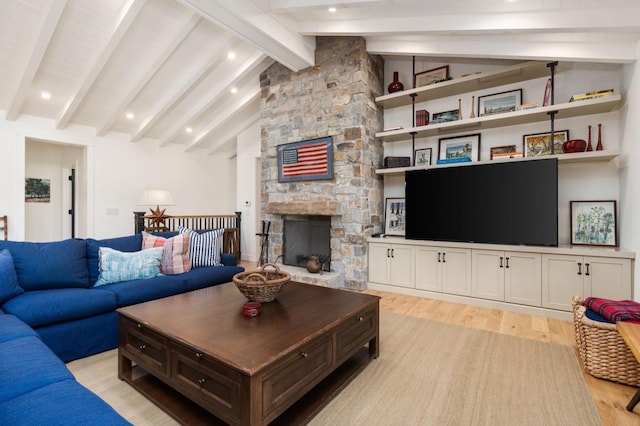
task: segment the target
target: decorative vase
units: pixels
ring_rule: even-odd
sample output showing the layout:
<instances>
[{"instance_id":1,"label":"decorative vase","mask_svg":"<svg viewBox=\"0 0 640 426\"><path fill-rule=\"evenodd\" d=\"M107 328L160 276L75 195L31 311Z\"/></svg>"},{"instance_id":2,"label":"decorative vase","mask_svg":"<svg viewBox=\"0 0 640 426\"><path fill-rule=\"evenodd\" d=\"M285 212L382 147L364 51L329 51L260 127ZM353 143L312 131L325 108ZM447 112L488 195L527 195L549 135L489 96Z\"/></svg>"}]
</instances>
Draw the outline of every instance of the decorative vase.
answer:
<instances>
[{"instance_id":1,"label":"decorative vase","mask_svg":"<svg viewBox=\"0 0 640 426\"><path fill-rule=\"evenodd\" d=\"M598 140L596 148L596 151L602 151L603 149L602 138L601 131L602 125L600 122L598 125Z\"/></svg>"},{"instance_id":2,"label":"decorative vase","mask_svg":"<svg viewBox=\"0 0 640 426\"><path fill-rule=\"evenodd\" d=\"M308 272L313 273L317 273L319 272L321 268L321 264L319 259L318 256L309 256L305 265Z\"/></svg>"},{"instance_id":3,"label":"decorative vase","mask_svg":"<svg viewBox=\"0 0 640 426\"><path fill-rule=\"evenodd\" d=\"M564 153L571 153L584 152L586 148L587 144L585 140L581 139L571 139L563 143L562 148Z\"/></svg>"},{"instance_id":4,"label":"decorative vase","mask_svg":"<svg viewBox=\"0 0 640 426\"><path fill-rule=\"evenodd\" d=\"M588 125L588 141L586 151L593 151L592 141L591 136L591 130L592 126L590 125Z\"/></svg>"},{"instance_id":5,"label":"decorative vase","mask_svg":"<svg viewBox=\"0 0 640 426\"><path fill-rule=\"evenodd\" d=\"M396 70L393 75L394 75L393 80L389 85L388 88L388 93L392 93L404 90L404 85L399 80L398 73Z\"/></svg>"}]
</instances>

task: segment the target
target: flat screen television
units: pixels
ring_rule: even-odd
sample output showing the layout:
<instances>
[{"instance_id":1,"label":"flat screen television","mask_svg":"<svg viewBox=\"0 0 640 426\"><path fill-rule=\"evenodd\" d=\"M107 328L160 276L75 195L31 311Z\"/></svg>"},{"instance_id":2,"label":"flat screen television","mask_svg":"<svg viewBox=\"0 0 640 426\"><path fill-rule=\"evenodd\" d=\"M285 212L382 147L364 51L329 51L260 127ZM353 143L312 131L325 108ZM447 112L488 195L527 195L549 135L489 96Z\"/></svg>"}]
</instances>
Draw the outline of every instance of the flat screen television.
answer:
<instances>
[{"instance_id":1,"label":"flat screen television","mask_svg":"<svg viewBox=\"0 0 640 426\"><path fill-rule=\"evenodd\" d=\"M404 237L408 239L541 246L558 246L558 181L557 158L538 160L499 162L489 164L434 168L422 170L406 171L405 176L406 225Z\"/></svg>"}]
</instances>

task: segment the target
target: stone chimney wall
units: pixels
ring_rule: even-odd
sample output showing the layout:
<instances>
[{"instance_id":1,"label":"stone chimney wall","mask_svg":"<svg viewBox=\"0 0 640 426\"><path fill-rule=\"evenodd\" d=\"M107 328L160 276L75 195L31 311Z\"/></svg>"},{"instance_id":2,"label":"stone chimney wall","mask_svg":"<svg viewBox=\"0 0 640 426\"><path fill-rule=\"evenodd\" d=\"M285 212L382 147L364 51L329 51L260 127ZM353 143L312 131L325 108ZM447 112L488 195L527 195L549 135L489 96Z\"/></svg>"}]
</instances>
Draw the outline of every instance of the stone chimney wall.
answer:
<instances>
[{"instance_id":1,"label":"stone chimney wall","mask_svg":"<svg viewBox=\"0 0 640 426\"><path fill-rule=\"evenodd\" d=\"M342 275L344 288L365 289L367 280L367 265L366 238L373 233L382 231L383 203L383 179L375 174L375 169L381 167L383 152L382 142L375 139L375 133L381 131L383 126L382 109L375 104L374 98L383 94L383 58L366 53L364 38L356 37L318 37L316 45L316 65L295 73L276 62L261 75L261 116L262 190L261 211L263 219L271 221L271 230L269 238L269 260L273 261L282 254L282 215L331 215L331 270ZM333 143L333 179L290 182L278 182L278 145L324 137L331 136Z\"/></svg>"}]
</instances>

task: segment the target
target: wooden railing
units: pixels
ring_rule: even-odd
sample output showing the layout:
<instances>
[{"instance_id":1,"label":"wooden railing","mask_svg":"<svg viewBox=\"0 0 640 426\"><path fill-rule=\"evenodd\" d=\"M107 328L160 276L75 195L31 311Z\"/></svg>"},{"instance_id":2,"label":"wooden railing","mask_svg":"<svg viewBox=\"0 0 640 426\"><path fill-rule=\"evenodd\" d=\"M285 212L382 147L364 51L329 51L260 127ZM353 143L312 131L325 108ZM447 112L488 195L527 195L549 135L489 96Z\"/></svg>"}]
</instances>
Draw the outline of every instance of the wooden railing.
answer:
<instances>
[{"instance_id":1,"label":"wooden railing","mask_svg":"<svg viewBox=\"0 0 640 426\"><path fill-rule=\"evenodd\" d=\"M204 231L218 229L224 229L222 252L236 255L238 262L241 258L241 212L236 212L232 215L189 215L163 216L163 222L160 226L154 223L155 216L145 215L145 212L134 212L135 224L135 233L139 233L144 230L149 232L158 231L176 232L182 227L198 231Z\"/></svg>"},{"instance_id":2,"label":"wooden railing","mask_svg":"<svg viewBox=\"0 0 640 426\"><path fill-rule=\"evenodd\" d=\"M4 236L4 240L8 240L8 219L6 215L2 216L0 216L0 231L3 231Z\"/></svg>"}]
</instances>

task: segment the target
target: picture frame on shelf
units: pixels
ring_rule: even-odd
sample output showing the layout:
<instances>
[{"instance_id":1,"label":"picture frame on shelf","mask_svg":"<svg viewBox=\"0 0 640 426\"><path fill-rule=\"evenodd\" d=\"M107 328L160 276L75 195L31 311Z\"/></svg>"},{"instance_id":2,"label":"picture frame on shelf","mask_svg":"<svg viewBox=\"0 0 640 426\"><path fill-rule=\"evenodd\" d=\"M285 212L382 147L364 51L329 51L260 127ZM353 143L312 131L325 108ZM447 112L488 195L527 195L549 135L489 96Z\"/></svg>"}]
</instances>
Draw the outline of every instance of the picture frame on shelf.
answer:
<instances>
[{"instance_id":1,"label":"picture frame on shelf","mask_svg":"<svg viewBox=\"0 0 640 426\"><path fill-rule=\"evenodd\" d=\"M427 166L431 165L432 148L424 148L422 149L416 149L414 152L414 166Z\"/></svg>"},{"instance_id":2,"label":"picture frame on shelf","mask_svg":"<svg viewBox=\"0 0 640 426\"><path fill-rule=\"evenodd\" d=\"M533 134L523 135L524 157L530 157L551 155L551 132L542 132ZM554 131L554 154L563 154L562 144L569 139L569 130L562 130L558 131Z\"/></svg>"},{"instance_id":3,"label":"picture frame on shelf","mask_svg":"<svg viewBox=\"0 0 640 426\"><path fill-rule=\"evenodd\" d=\"M435 124L447 122L456 121L460 119L459 114L459 108L454 110L446 111L433 114L431 119L429 123L431 124Z\"/></svg>"},{"instance_id":4,"label":"picture frame on shelf","mask_svg":"<svg viewBox=\"0 0 640 426\"><path fill-rule=\"evenodd\" d=\"M439 67L417 73L414 74L414 87L416 88L434 84L441 81L449 79L449 65Z\"/></svg>"},{"instance_id":5,"label":"picture frame on shelf","mask_svg":"<svg viewBox=\"0 0 640 426\"><path fill-rule=\"evenodd\" d=\"M515 89L513 90L501 92L489 95L479 96L478 99L478 111L477 116L479 117L516 111L517 106L522 104L522 89Z\"/></svg>"},{"instance_id":6,"label":"picture frame on shelf","mask_svg":"<svg viewBox=\"0 0 640 426\"><path fill-rule=\"evenodd\" d=\"M406 209L405 198L385 198L385 234L390 235L405 236L405 228L406 222L405 217Z\"/></svg>"},{"instance_id":7,"label":"picture frame on shelf","mask_svg":"<svg viewBox=\"0 0 640 426\"><path fill-rule=\"evenodd\" d=\"M440 138L438 144L439 144L438 149L439 153L438 158L439 162L445 161L447 162L478 161L479 159L481 135L479 132L475 134L471 134L444 138Z\"/></svg>"},{"instance_id":8,"label":"picture frame on shelf","mask_svg":"<svg viewBox=\"0 0 640 426\"><path fill-rule=\"evenodd\" d=\"M587 200L585 201L579 200L577 201L570 201L570 221L571 245L578 245L601 246L617 247L617 208L615 200Z\"/></svg>"},{"instance_id":9,"label":"picture frame on shelf","mask_svg":"<svg viewBox=\"0 0 640 426\"><path fill-rule=\"evenodd\" d=\"M494 159L494 155L498 154L502 154L513 153L517 151L517 148L515 144L513 145L509 145L493 147L490 148L490 159L492 160Z\"/></svg>"}]
</instances>

